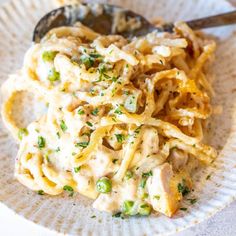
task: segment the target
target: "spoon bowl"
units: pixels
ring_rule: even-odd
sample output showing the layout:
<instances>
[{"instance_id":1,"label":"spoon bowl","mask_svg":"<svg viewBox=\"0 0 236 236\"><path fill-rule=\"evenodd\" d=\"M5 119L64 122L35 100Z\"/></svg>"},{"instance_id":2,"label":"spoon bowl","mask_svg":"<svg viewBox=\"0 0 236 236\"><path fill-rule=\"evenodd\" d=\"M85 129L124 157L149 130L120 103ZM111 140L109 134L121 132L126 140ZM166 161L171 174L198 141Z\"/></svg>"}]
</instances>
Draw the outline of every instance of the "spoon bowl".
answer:
<instances>
[{"instance_id":1,"label":"spoon bowl","mask_svg":"<svg viewBox=\"0 0 236 236\"><path fill-rule=\"evenodd\" d=\"M83 24L97 32L104 35L113 34L118 34L122 35L126 37L139 36L149 33L155 29L163 32L163 28L158 28L154 26L147 20L144 17L129 10L126 10L118 6L111 5L107 4L87 4L83 3L83 4L65 6L54 10L46 14L38 23L35 28L33 35L33 42L39 42L42 37L50 30L53 28L63 26L71 26L79 21ZM115 26L115 20L119 17L128 22L131 18L134 22L138 22L139 27L133 28L128 28L124 30L118 30Z\"/></svg>"},{"instance_id":2,"label":"spoon bowl","mask_svg":"<svg viewBox=\"0 0 236 236\"><path fill-rule=\"evenodd\" d=\"M167 23L157 27L153 25L146 19L142 16L130 10L124 9L118 6L107 4L91 4L83 3L81 4L70 5L55 9L48 13L42 18L40 20L35 27L32 41L38 43L42 39L47 32L54 28L62 26L72 26L78 21L90 28L98 33L107 35L112 34L118 34L128 38L145 35L155 30L159 32L172 32L174 27L174 23ZM222 26L236 23L236 10L221 14L193 20L185 22L194 30L218 26Z\"/></svg>"}]
</instances>

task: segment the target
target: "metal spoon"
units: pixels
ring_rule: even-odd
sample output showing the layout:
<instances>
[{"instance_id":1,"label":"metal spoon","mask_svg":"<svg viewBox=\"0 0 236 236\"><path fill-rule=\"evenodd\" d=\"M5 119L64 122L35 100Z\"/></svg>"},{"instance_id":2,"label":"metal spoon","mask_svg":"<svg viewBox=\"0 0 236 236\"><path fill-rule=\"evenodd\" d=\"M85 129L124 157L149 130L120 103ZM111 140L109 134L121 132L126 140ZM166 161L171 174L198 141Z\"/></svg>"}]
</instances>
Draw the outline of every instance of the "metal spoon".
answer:
<instances>
[{"instance_id":1,"label":"metal spoon","mask_svg":"<svg viewBox=\"0 0 236 236\"><path fill-rule=\"evenodd\" d=\"M88 4L84 3L79 5L75 5L65 6L54 10L45 15L37 24L34 30L33 37L33 42L39 42L46 33L53 28L63 26L72 26L78 21L91 28L95 31L101 34L118 34L122 35L126 37L141 36L153 31L154 30L161 32L172 32L174 25L173 23L164 24L160 28L153 25L147 20L144 17L129 10L124 9L118 6L111 5L107 4ZM231 12L189 21L185 22L194 30L200 29L219 26L232 24L236 23L236 10ZM119 31L116 29L114 29L114 20L116 14L119 14L127 20L132 19L135 21L140 21L141 24L137 28L133 29L129 28L129 29L123 31Z\"/></svg>"}]
</instances>

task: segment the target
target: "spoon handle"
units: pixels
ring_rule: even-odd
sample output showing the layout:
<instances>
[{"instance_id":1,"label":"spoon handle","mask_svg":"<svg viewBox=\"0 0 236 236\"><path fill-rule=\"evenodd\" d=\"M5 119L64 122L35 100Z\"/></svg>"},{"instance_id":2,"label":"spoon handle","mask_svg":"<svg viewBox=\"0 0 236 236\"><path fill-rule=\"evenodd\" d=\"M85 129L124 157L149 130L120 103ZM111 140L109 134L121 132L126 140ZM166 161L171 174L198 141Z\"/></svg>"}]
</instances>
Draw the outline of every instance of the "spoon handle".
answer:
<instances>
[{"instance_id":1,"label":"spoon handle","mask_svg":"<svg viewBox=\"0 0 236 236\"><path fill-rule=\"evenodd\" d=\"M227 13L216 15L203 18L189 21L186 22L191 28L195 30L200 29L213 27L225 25L228 25L236 23L236 10L232 11Z\"/></svg>"}]
</instances>

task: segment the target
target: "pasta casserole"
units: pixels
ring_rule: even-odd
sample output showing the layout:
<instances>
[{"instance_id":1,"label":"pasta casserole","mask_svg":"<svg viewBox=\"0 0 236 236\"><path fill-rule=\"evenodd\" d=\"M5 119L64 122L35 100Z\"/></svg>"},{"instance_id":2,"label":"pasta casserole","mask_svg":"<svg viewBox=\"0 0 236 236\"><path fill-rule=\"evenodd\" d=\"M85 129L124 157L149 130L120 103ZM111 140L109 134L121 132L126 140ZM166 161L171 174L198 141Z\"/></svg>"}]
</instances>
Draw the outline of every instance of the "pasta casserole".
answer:
<instances>
[{"instance_id":1,"label":"pasta casserole","mask_svg":"<svg viewBox=\"0 0 236 236\"><path fill-rule=\"evenodd\" d=\"M153 32L145 36L129 40L119 35L101 35L78 22L73 26L54 28L39 43L32 45L26 53L22 70L18 73L11 75L3 85L4 99L2 114L5 124L19 144L19 149L16 159L15 176L23 185L41 194L58 195L65 191L72 197L77 192L94 200L93 207L101 211L109 212L115 215L148 215L152 212L158 212L171 217L181 206L181 200L194 189L193 174L196 168L211 164L216 156L214 148L203 143L205 125L212 112L210 101L213 91L205 72L215 50L215 43L194 32L183 22L177 22L173 33ZM43 101L47 108L42 116L25 127L18 127L12 116L13 98L21 91L31 92L39 101Z\"/></svg>"}]
</instances>

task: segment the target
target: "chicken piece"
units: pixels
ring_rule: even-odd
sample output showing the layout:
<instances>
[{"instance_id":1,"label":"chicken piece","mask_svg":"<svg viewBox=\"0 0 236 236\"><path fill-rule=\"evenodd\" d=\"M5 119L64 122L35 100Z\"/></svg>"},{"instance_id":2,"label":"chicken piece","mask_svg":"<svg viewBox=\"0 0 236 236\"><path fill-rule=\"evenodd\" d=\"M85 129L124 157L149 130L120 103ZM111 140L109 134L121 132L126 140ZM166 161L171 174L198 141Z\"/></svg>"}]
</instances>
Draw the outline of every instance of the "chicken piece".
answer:
<instances>
[{"instance_id":1,"label":"chicken piece","mask_svg":"<svg viewBox=\"0 0 236 236\"><path fill-rule=\"evenodd\" d=\"M100 211L106 211L104 212L114 213L118 211L119 211L120 207L120 198L121 200L120 193L117 191L112 191L111 193L105 194L100 194L96 200L95 200L93 204L93 208L94 208Z\"/></svg>"},{"instance_id":2,"label":"chicken piece","mask_svg":"<svg viewBox=\"0 0 236 236\"><path fill-rule=\"evenodd\" d=\"M188 155L185 151L184 153L183 151L176 148L173 148L171 151L169 158L170 162L171 163L174 170L178 170L180 169L187 164L188 159Z\"/></svg>"},{"instance_id":3,"label":"chicken piece","mask_svg":"<svg viewBox=\"0 0 236 236\"><path fill-rule=\"evenodd\" d=\"M87 166L82 166L81 170L77 173L74 174L74 180L76 181L77 185L77 189L76 189L79 193L92 199L94 199L97 197L98 193L95 189L95 185L90 168Z\"/></svg>"},{"instance_id":4,"label":"chicken piece","mask_svg":"<svg viewBox=\"0 0 236 236\"><path fill-rule=\"evenodd\" d=\"M102 145L96 152L88 162L88 164L90 167L94 177L97 178L108 175L109 174L114 171L114 163L111 161L115 158L114 157L118 158L118 154L114 151L109 149L106 147Z\"/></svg>"},{"instance_id":5,"label":"chicken piece","mask_svg":"<svg viewBox=\"0 0 236 236\"><path fill-rule=\"evenodd\" d=\"M142 174L142 172L147 172L157 166L162 164L166 159L166 157L162 155L163 154L159 152L159 140L158 133L156 129L151 127L145 127L143 132L141 144L140 149L136 150L134 157L130 166L131 168L138 167L139 167L137 174Z\"/></svg>"},{"instance_id":6,"label":"chicken piece","mask_svg":"<svg viewBox=\"0 0 236 236\"><path fill-rule=\"evenodd\" d=\"M182 197L181 193L178 192L178 189L176 184L173 178L173 172L170 164L166 163L162 165L157 167L152 170L153 176L149 177L147 181L147 187L150 198L150 201L153 207L153 209L166 215L169 217L171 217L179 207L179 201L180 201Z\"/></svg>"},{"instance_id":7,"label":"chicken piece","mask_svg":"<svg viewBox=\"0 0 236 236\"><path fill-rule=\"evenodd\" d=\"M147 128L146 127L143 133L143 137L142 139L143 141L141 146L143 157L153 154L156 154L158 152L159 148L159 142L158 133L156 129L151 127Z\"/></svg>"}]
</instances>

